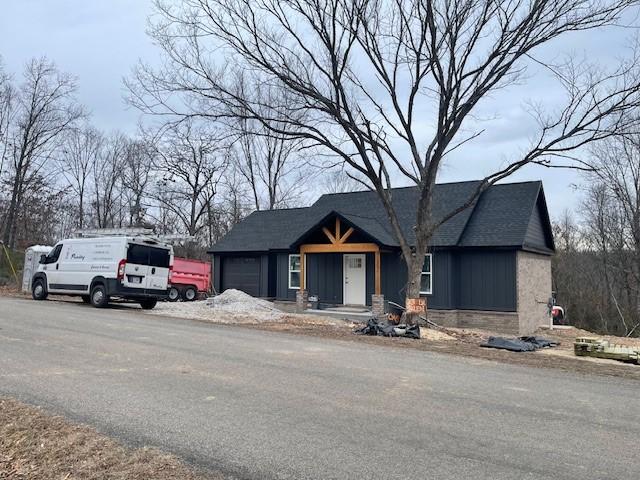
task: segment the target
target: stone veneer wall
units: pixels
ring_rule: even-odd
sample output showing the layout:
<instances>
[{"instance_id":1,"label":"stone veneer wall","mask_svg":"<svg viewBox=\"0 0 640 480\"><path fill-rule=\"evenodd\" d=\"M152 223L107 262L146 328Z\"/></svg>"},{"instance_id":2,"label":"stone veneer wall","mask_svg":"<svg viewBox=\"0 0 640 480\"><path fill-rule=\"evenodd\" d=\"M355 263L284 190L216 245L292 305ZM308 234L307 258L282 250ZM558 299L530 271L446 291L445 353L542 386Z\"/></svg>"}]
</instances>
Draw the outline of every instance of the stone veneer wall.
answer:
<instances>
[{"instance_id":1,"label":"stone veneer wall","mask_svg":"<svg viewBox=\"0 0 640 480\"><path fill-rule=\"evenodd\" d=\"M548 324L547 304L552 292L551 265L551 256L519 251L517 255L517 305L520 325L519 333L523 335L533 333L540 325Z\"/></svg>"},{"instance_id":2,"label":"stone veneer wall","mask_svg":"<svg viewBox=\"0 0 640 480\"><path fill-rule=\"evenodd\" d=\"M448 327L467 328L479 328L507 334L517 334L519 331L519 317L517 312L482 311L480 310L440 310L428 309L428 319L440 325Z\"/></svg>"}]
</instances>

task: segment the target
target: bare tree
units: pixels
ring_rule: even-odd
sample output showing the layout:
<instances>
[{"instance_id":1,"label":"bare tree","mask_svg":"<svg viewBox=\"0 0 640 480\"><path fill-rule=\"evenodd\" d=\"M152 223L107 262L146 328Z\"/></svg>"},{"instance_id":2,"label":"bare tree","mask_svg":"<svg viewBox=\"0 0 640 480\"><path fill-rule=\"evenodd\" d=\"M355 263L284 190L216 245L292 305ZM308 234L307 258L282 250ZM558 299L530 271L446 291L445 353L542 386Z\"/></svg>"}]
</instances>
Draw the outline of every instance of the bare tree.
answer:
<instances>
[{"instance_id":1,"label":"bare tree","mask_svg":"<svg viewBox=\"0 0 640 480\"><path fill-rule=\"evenodd\" d=\"M631 319L640 320L640 133L621 133L593 146L591 158L589 162L593 169L588 175L588 203L585 213L587 228L595 242L592 243L600 254L603 265L604 280L606 284L608 301L614 302L625 328L625 335L630 327L624 319L625 314Z\"/></svg>"},{"instance_id":2,"label":"bare tree","mask_svg":"<svg viewBox=\"0 0 640 480\"><path fill-rule=\"evenodd\" d=\"M155 159L155 147L149 143L147 139L137 139L129 142L127 146L123 174L123 184L125 195L128 199L129 211L129 225L142 226L145 222L145 218L147 211L147 207L145 202L148 195L152 177L152 170Z\"/></svg>"},{"instance_id":3,"label":"bare tree","mask_svg":"<svg viewBox=\"0 0 640 480\"><path fill-rule=\"evenodd\" d=\"M14 111L15 95L15 91L9 75L4 72L2 62L0 56L0 177L1 179L7 156L10 150L9 145L9 126L12 119L12 115Z\"/></svg>"},{"instance_id":4,"label":"bare tree","mask_svg":"<svg viewBox=\"0 0 640 480\"><path fill-rule=\"evenodd\" d=\"M180 231L196 238L205 228L207 215L217 192L217 187L228 162L225 150L215 134L192 121L186 121L181 123L167 127L158 140L156 152L159 160L158 171L163 176L158 186L157 201L172 213L181 226Z\"/></svg>"},{"instance_id":5,"label":"bare tree","mask_svg":"<svg viewBox=\"0 0 640 480\"><path fill-rule=\"evenodd\" d=\"M115 228L122 227L124 218L122 193L121 191L128 144L128 140L122 133L114 133L105 140L99 154L95 159L92 169L93 175L93 199L92 204L95 226L99 228Z\"/></svg>"},{"instance_id":6,"label":"bare tree","mask_svg":"<svg viewBox=\"0 0 640 480\"><path fill-rule=\"evenodd\" d=\"M289 119L271 118L270 123L271 128L267 128L262 122L251 119L247 116L232 122L232 127L237 136L236 144L232 152L239 171L248 183L251 189L256 210L288 207L297 202L304 189L304 185L310 170L306 160L302 157L301 150L304 145L303 141L277 132L288 123ZM287 103L287 91L281 88L258 84L249 80L252 77L240 76L237 82L240 91L251 88L262 104L267 105Z\"/></svg>"},{"instance_id":7,"label":"bare tree","mask_svg":"<svg viewBox=\"0 0 640 480\"><path fill-rule=\"evenodd\" d=\"M351 192L363 189L362 181L354 179L353 176L346 172L344 168L329 170L323 177L322 186L323 193L327 193L329 194Z\"/></svg>"},{"instance_id":8,"label":"bare tree","mask_svg":"<svg viewBox=\"0 0 640 480\"><path fill-rule=\"evenodd\" d=\"M141 65L129 85L132 103L147 112L208 116L220 115L259 122L271 131L325 150L347 164L380 198L407 265L407 300L419 298L422 263L433 233L443 223L470 206L487 187L530 164L577 166L572 152L588 143L604 138L630 120L622 114L639 103L636 57L608 74L568 62L565 66L553 66L536 57L541 47L566 34L614 24L625 9L636 2L627 0L430 1L368 0L184 0L177 4L156 0L157 19L150 33L166 54L165 68L155 69ZM525 70L533 64L550 70L566 93L565 104L551 112L538 112L539 130L532 144L523 148L523 154L482 179L473 195L459 207L438 219L431 214L435 180L447 154L481 135L465 128L481 102L507 86L526 81ZM394 207L392 178L403 177L418 187L414 226L410 235L403 231ZM253 72L260 83L287 90L287 102L265 104L255 89L238 89L232 78L244 69ZM422 122L415 120L424 111L434 128L425 134ZM215 63L220 51L228 52L222 63ZM175 93L183 94L184 103L175 102ZM273 119L287 119L283 124L273 125Z\"/></svg>"},{"instance_id":9,"label":"bare tree","mask_svg":"<svg viewBox=\"0 0 640 480\"><path fill-rule=\"evenodd\" d=\"M3 242L13 248L16 238L16 220L27 186L32 179L36 178L40 170L52 156L55 149L59 147L63 133L69 130L84 114L83 109L75 102L74 95L76 88L74 78L59 71L54 64L43 58L30 61L24 70L24 83L17 92L16 105L17 111L14 122L10 126L9 140L11 144L9 168L11 169L10 194L9 204L4 222Z\"/></svg>"},{"instance_id":10,"label":"bare tree","mask_svg":"<svg viewBox=\"0 0 640 480\"><path fill-rule=\"evenodd\" d=\"M99 162L104 140L102 134L92 126L86 125L71 130L65 139L62 149L62 156L59 162L62 174L77 199L78 205L78 216L76 226L81 229L85 227L86 203L92 177L93 169Z\"/></svg>"}]
</instances>

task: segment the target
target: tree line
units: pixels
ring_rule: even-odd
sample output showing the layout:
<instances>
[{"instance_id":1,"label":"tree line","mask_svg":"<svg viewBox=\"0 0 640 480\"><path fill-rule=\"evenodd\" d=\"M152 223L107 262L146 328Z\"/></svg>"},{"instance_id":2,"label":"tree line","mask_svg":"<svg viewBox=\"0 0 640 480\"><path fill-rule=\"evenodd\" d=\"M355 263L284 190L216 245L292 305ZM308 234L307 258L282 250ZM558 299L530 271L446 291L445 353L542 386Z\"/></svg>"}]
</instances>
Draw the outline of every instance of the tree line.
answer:
<instances>
[{"instance_id":1,"label":"tree line","mask_svg":"<svg viewBox=\"0 0 640 480\"><path fill-rule=\"evenodd\" d=\"M582 154L586 149L608 144L639 129L640 50L636 45L610 65L592 64L570 55L560 59L556 53L565 40L581 33L624 25L635 26L636 0L446 0L263 0L156 0L148 31L163 60L156 66L141 61L125 83L129 102L149 119L170 119L168 123L142 129L133 137L87 133L85 112L74 102L75 83L45 60L30 63L19 88L4 76L2 134L4 149L2 179L9 186L2 198L4 239L9 246L38 237L27 229L45 228L41 235L78 226L114 226L152 223L157 229L187 233L210 243L250 210L282 207L299 201L309 187L307 168L339 167L354 183L377 193L407 268L406 304L417 306L405 320L415 322L424 306L419 294L424 257L436 228L474 204L488 187L531 165L583 170L595 185L606 182ZM484 171L477 188L460 206L434 217L433 194L437 177L452 154L472 145L484 132L482 108L490 98L500 107L521 105L535 119L527 139L497 165L481 158L467 159L465 164ZM410 184L417 188L413 229L403 230L392 187ZM525 88L535 71L554 84L554 101L551 106L527 97ZM614 251L628 255L630 246L618 237L599 238L606 275L615 275ZM79 136L78 145L91 144L90 171L86 176L82 156L78 156L79 168L69 168L70 137ZM43 198L58 212L63 205L68 218L52 220ZM591 248L581 232L580 255ZM30 226L38 214L48 219ZM510 88L522 97L503 96ZM58 168L42 167L60 161Z\"/></svg>"},{"instance_id":2,"label":"tree line","mask_svg":"<svg viewBox=\"0 0 640 480\"><path fill-rule=\"evenodd\" d=\"M592 331L619 335L640 336L640 134L637 130L623 131L603 142L593 146L586 162L590 168L583 174L580 190L581 203L576 212L566 211L555 220L554 225L557 252L553 260L553 276L558 302L566 308L568 320L572 323Z\"/></svg>"},{"instance_id":3,"label":"tree line","mask_svg":"<svg viewBox=\"0 0 640 480\"><path fill-rule=\"evenodd\" d=\"M76 99L77 83L75 78L59 70L53 62L41 58L29 60L19 78L9 75L0 64L0 233L2 241L10 248L20 248L39 243L50 244L81 229L136 227L153 228L157 234L184 235L191 254L199 255L251 211L296 206L305 200L302 178L311 174L312 167L299 151L299 143L268 132L254 122L246 120L235 122L207 122L194 118L139 127L135 133L104 132L94 126L86 109Z\"/></svg>"}]
</instances>

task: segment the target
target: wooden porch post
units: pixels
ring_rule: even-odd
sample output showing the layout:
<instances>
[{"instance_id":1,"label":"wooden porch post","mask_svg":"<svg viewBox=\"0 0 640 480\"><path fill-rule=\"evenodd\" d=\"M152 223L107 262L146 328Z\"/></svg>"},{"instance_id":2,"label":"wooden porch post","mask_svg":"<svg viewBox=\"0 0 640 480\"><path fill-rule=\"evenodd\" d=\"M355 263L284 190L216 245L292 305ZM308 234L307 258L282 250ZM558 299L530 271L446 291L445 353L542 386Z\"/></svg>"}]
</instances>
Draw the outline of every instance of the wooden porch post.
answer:
<instances>
[{"instance_id":1,"label":"wooden porch post","mask_svg":"<svg viewBox=\"0 0 640 480\"><path fill-rule=\"evenodd\" d=\"M375 269L374 267L375 275L375 295L381 295L381 260L380 251L379 249L374 252L375 258Z\"/></svg>"},{"instance_id":2,"label":"wooden porch post","mask_svg":"<svg viewBox=\"0 0 640 480\"><path fill-rule=\"evenodd\" d=\"M306 289L306 283L305 278L306 280L305 269L305 253L302 247L300 250L300 287L302 290Z\"/></svg>"}]
</instances>

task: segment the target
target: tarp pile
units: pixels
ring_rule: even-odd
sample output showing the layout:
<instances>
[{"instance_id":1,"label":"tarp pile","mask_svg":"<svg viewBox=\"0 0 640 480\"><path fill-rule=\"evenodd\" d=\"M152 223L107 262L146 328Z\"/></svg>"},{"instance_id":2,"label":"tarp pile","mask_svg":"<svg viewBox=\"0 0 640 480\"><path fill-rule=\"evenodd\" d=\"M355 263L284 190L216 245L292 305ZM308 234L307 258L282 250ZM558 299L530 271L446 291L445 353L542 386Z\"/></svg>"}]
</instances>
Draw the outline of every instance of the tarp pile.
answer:
<instances>
[{"instance_id":1,"label":"tarp pile","mask_svg":"<svg viewBox=\"0 0 640 480\"><path fill-rule=\"evenodd\" d=\"M402 324L393 324L386 322L379 322L374 318L368 319L368 321L366 326L358 328L354 331L355 334L364 335L395 337L403 337L415 339L420 339L420 329L418 325L413 325L413 326Z\"/></svg>"},{"instance_id":2,"label":"tarp pile","mask_svg":"<svg viewBox=\"0 0 640 480\"><path fill-rule=\"evenodd\" d=\"M546 348L558 346L558 342L551 341L541 337L529 336L524 336L512 339L501 337L490 336L486 342L481 344L480 346L490 348L503 349L515 352L521 352L534 351L541 348Z\"/></svg>"}]
</instances>

